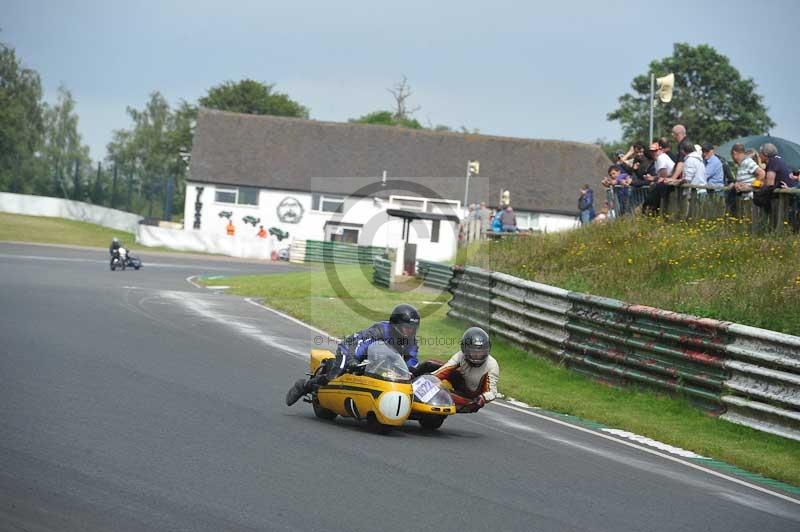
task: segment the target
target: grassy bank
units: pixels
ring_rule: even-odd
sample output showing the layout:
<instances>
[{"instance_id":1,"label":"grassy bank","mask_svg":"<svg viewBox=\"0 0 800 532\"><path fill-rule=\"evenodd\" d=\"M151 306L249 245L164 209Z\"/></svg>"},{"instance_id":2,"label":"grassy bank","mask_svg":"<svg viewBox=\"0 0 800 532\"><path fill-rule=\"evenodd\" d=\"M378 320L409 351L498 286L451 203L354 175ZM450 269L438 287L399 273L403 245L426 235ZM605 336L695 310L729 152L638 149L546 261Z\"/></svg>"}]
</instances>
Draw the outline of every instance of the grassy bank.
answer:
<instances>
[{"instance_id":1,"label":"grassy bank","mask_svg":"<svg viewBox=\"0 0 800 532\"><path fill-rule=\"evenodd\" d=\"M57 218L28 216L4 213L0 213L0 240L5 241L48 243L97 247L108 247L111 240L115 236L125 243L133 243L135 239L133 234L88 223Z\"/></svg>"},{"instance_id":2,"label":"grassy bank","mask_svg":"<svg viewBox=\"0 0 800 532\"><path fill-rule=\"evenodd\" d=\"M795 233L784 236L751 236L747 231L748 225L736 220L721 220L669 223L660 218L626 218L607 224L587 227L565 233L531 236L514 241L488 242L461 255L469 264L568 289L691 314L746 324L796 335L800 334L800 239Z\"/></svg>"},{"instance_id":3,"label":"grassy bank","mask_svg":"<svg viewBox=\"0 0 800 532\"><path fill-rule=\"evenodd\" d=\"M647 392L614 389L596 383L542 359L531 357L496 339L492 352L498 360L502 371L500 389L504 394L543 408L584 418L631 431L735 465L744 469L800 486L800 443L767 434L712 418L684 402ZM375 288L359 267L338 267L337 277L342 288L334 289L326 272L306 272L277 275L230 277L207 282L228 285L236 294L264 298L267 304L323 329L338 337L371 324L373 319L385 319L392 307L399 302L408 302L425 309L419 334L421 358L442 358L454 353L465 324L446 317L447 305L430 303L437 298L438 293L425 289L399 293ZM353 308L358 302L376 313L373 317Z\"/></svg>"},{"instance_id":4,"label":"grassy bank","mask_svg":"<svg viewBox=\"0 0 800 532\"><path fill-rule=\"evenodd\" d=\"M58 218L29 216L4 213L0 213L0 241L43 243L107 248L115 236L127 247L152 251L165 251L177 253L208 255L200 252L187 252L160 246L150 247L137 244L133 233L109 228L89 223Z\"/></svg>"}]
</instances>

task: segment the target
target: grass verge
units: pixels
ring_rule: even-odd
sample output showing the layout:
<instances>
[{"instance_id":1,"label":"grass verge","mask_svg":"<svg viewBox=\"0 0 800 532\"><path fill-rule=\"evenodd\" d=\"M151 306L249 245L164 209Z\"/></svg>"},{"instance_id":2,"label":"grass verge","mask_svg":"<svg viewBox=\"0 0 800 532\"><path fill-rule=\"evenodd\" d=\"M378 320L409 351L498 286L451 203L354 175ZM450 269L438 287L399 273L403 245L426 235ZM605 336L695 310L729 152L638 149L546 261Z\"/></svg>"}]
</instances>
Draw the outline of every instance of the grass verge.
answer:
<instances>
[{"instance_id":1,"label":"grass verge","mask_svg":"<svg viewBox=\"0 0 800 532\"><path fill-rule=\"evenodd\" d=\"M625 217L610 223L584 227L578 230L552 234L534 235L516 240L488 242L462 250L459 263L473 265L568 289L695 315L740 323L800 336L800 271L800 235L788 232L784 235L749 235L747 221L730 218L671 223L662 218L640 217Z\"/></svg>"},{"instance_id":2,"label":"grass verge","mask_svg":"<svg viewBox=\"0 0 800 532\"><path fill-rule=\"evenodd\" d=\"M96 247L107 247L113 237L117 237L124 243L135 242L134 234L88 223L57 218L45 217L38 217L4 213L0 213L0 240L9 241L44 243L50 243Z\"/></svg>"},{"instance_id":3,"label":"grass verge","mask_svg":"<svg viewBox=\"0 0 800 532\"><path fill-rule=\"evenodd\" d=\"M175 253L206 254L201 252L177 250L161 246L151 247L137 244L133 233L114 229L89 223L51 217L39 217L4 213L0 213L0 241L44 243L107 248L113 237L119 238L123 245L153 251L166 251Z\"/></svg>"},{"instance_id":4,"label":"grass verge","mask_svg":"<svg viewBox=\"0 0 800 532\"><path fill-rule=\"evenodd\" d=\"M610 388L573 373L546 360L530 356L495 338L493 352L501 367L501 391L506 395L546 409L572 415L640 434L800 487L800 443L709 417L686 402L646 391ZM368 278L372 271L353 266L336 268L341 288L334 289L326 272L303 272L264 276L238 276L204 281L208 284L229 285L233 293L251 297L263 297L268 305L325 330L335 336L342 336L371 324L373 319L384 319L396 303L407 302L426 309L419 332L421 358L446 358L455 351L465 324L447 317L447 304L429 304L438 296L437 292L425 289L399 293L373 287ZM374 316L368 317L353 308L357 302L375 311Z\"/></svg>"}]
</instances>

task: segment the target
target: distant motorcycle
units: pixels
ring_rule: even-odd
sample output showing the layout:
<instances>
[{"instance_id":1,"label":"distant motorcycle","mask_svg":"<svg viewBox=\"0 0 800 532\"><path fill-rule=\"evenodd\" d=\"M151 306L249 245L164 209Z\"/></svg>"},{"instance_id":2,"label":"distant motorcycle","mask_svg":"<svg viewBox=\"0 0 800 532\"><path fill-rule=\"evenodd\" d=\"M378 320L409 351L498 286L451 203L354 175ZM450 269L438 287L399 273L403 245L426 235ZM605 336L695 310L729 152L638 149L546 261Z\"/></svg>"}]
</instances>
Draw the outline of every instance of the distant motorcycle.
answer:
<instances>
[{"instance_id":1,"label":"distant motorcycle","mask_svg":"<svg viewBox=\"0 0 800 532\"><path fill-rule=\"evenodd\" d=\"M136 270L140 269L142 265L141 260L137 257L130 254L129 250L123 247L120 247L112 259L111 265L111 269L113 272L117 268L124 270L128 267L132 267Z\"/></svg>"},{"instance_id":2,"label":"distant motorcycle","mask_svg":"<svg viewBox=\"0 0 800 532\"><path fill-rule=\"evenodd\" d=\"M141 260L137 257L131 254L130 251L125 248L119 248L124 261L125 267L132 267L136 270L139 270L141 268L142 264Z\"/></svg>"},{"instance_id":3,"label":"distant motorcycle","mask_svg":"<svg viewBox=\"0 0 800 532\"><path fill-rule=\"evenodd\" d=\"M122 257L121 252L122 248L118 248L112 255L110 266L111 271L115 271L118 267L123 270L125 269L125 262Z\"/></svg>"}]
</instances>

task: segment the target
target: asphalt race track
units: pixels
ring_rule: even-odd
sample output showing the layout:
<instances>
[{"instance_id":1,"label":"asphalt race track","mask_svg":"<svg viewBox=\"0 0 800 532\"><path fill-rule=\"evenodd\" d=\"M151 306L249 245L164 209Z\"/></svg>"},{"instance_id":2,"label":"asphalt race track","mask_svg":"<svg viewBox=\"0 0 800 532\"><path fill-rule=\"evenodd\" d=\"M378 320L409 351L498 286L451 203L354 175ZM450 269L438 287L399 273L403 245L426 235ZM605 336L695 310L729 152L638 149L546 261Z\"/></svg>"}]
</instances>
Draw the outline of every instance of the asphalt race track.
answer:
<instances>
[{"instance_id":1,"label":"asphalt race track","mask_svg":"<svg viewBox=\"0 0 800 532\"><path fill-rule=\"evenodd\" d=\"M452 417L438 432L427 434L411 423L387 436L372 435L350 420L322 421L314 417L309 404L283 405L287 387L304 373L316 333L238 297L201 289L187 282L188 276L283 272L297 267L141 253L144 269L110 272L106 251L0 243L0 531L247 531L251 530L354 531L698 531L800 531L800 497L770 487L720 476L667 453L661 454L591 430L578 429L508 403L491 405L477 414Z\"/></svg>"}]
</instances>

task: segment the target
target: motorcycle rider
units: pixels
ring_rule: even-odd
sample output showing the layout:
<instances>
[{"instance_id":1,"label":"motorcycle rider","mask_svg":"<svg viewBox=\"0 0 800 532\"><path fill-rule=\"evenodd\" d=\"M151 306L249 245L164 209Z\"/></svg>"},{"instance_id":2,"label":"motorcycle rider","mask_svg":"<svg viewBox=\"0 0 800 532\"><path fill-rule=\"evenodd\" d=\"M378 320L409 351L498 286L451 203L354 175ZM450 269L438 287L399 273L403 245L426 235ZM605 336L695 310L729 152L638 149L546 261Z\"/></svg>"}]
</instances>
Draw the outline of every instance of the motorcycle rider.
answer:
<instances>
[{"instance_id":1,"label":"motorcycle rider","mask_svg":"<svg viewBox=\"0 0 800 532\"><path fill-rule=\"evenodd\" d=\"M114 259L119 256L119 249L121 246L121 244L117 237L113 237L111 243L109 247L109 252L111 256L110 265L113 265Z\"/></svg>"},{"instance_id":2,"label":"motorcycle rider","mask_svg":"<svg viewBox=\"0 0 800 532\"><path fill-rule=\"evenodd\" d=\"M499 366L496 360L490 355L491 343L489 336L484 330L478 327L471 327L464 332L461 341L461 350L454 355L442 366L432 373L443 381L449 382L453 388L451 395L459 413L468 413L475 412L497 397L497 386L499 379Z\"/></svg>"},{"instance_id":3,"label":"motorcycle rider","mask_svg":"<svg viewBox=\"0 0 800 532\"><path fill-rule=\"evenodd\" d=\"M418 346L416 340L416 334L420 321L419 313L412 305L402 304L396 306L392 311L388 321L379 321L368 328L357 332L347 337L337 346L335 362L330 365L327 373L308 379L298 379L286 394L286 404L290 406L296 402L304 395L311 392L314 386L323 385L340 374L352 368L366 357L369 346L374 342L382 341L402 356L410 370L418 364Z\"/></svg>"}]
</instances>

